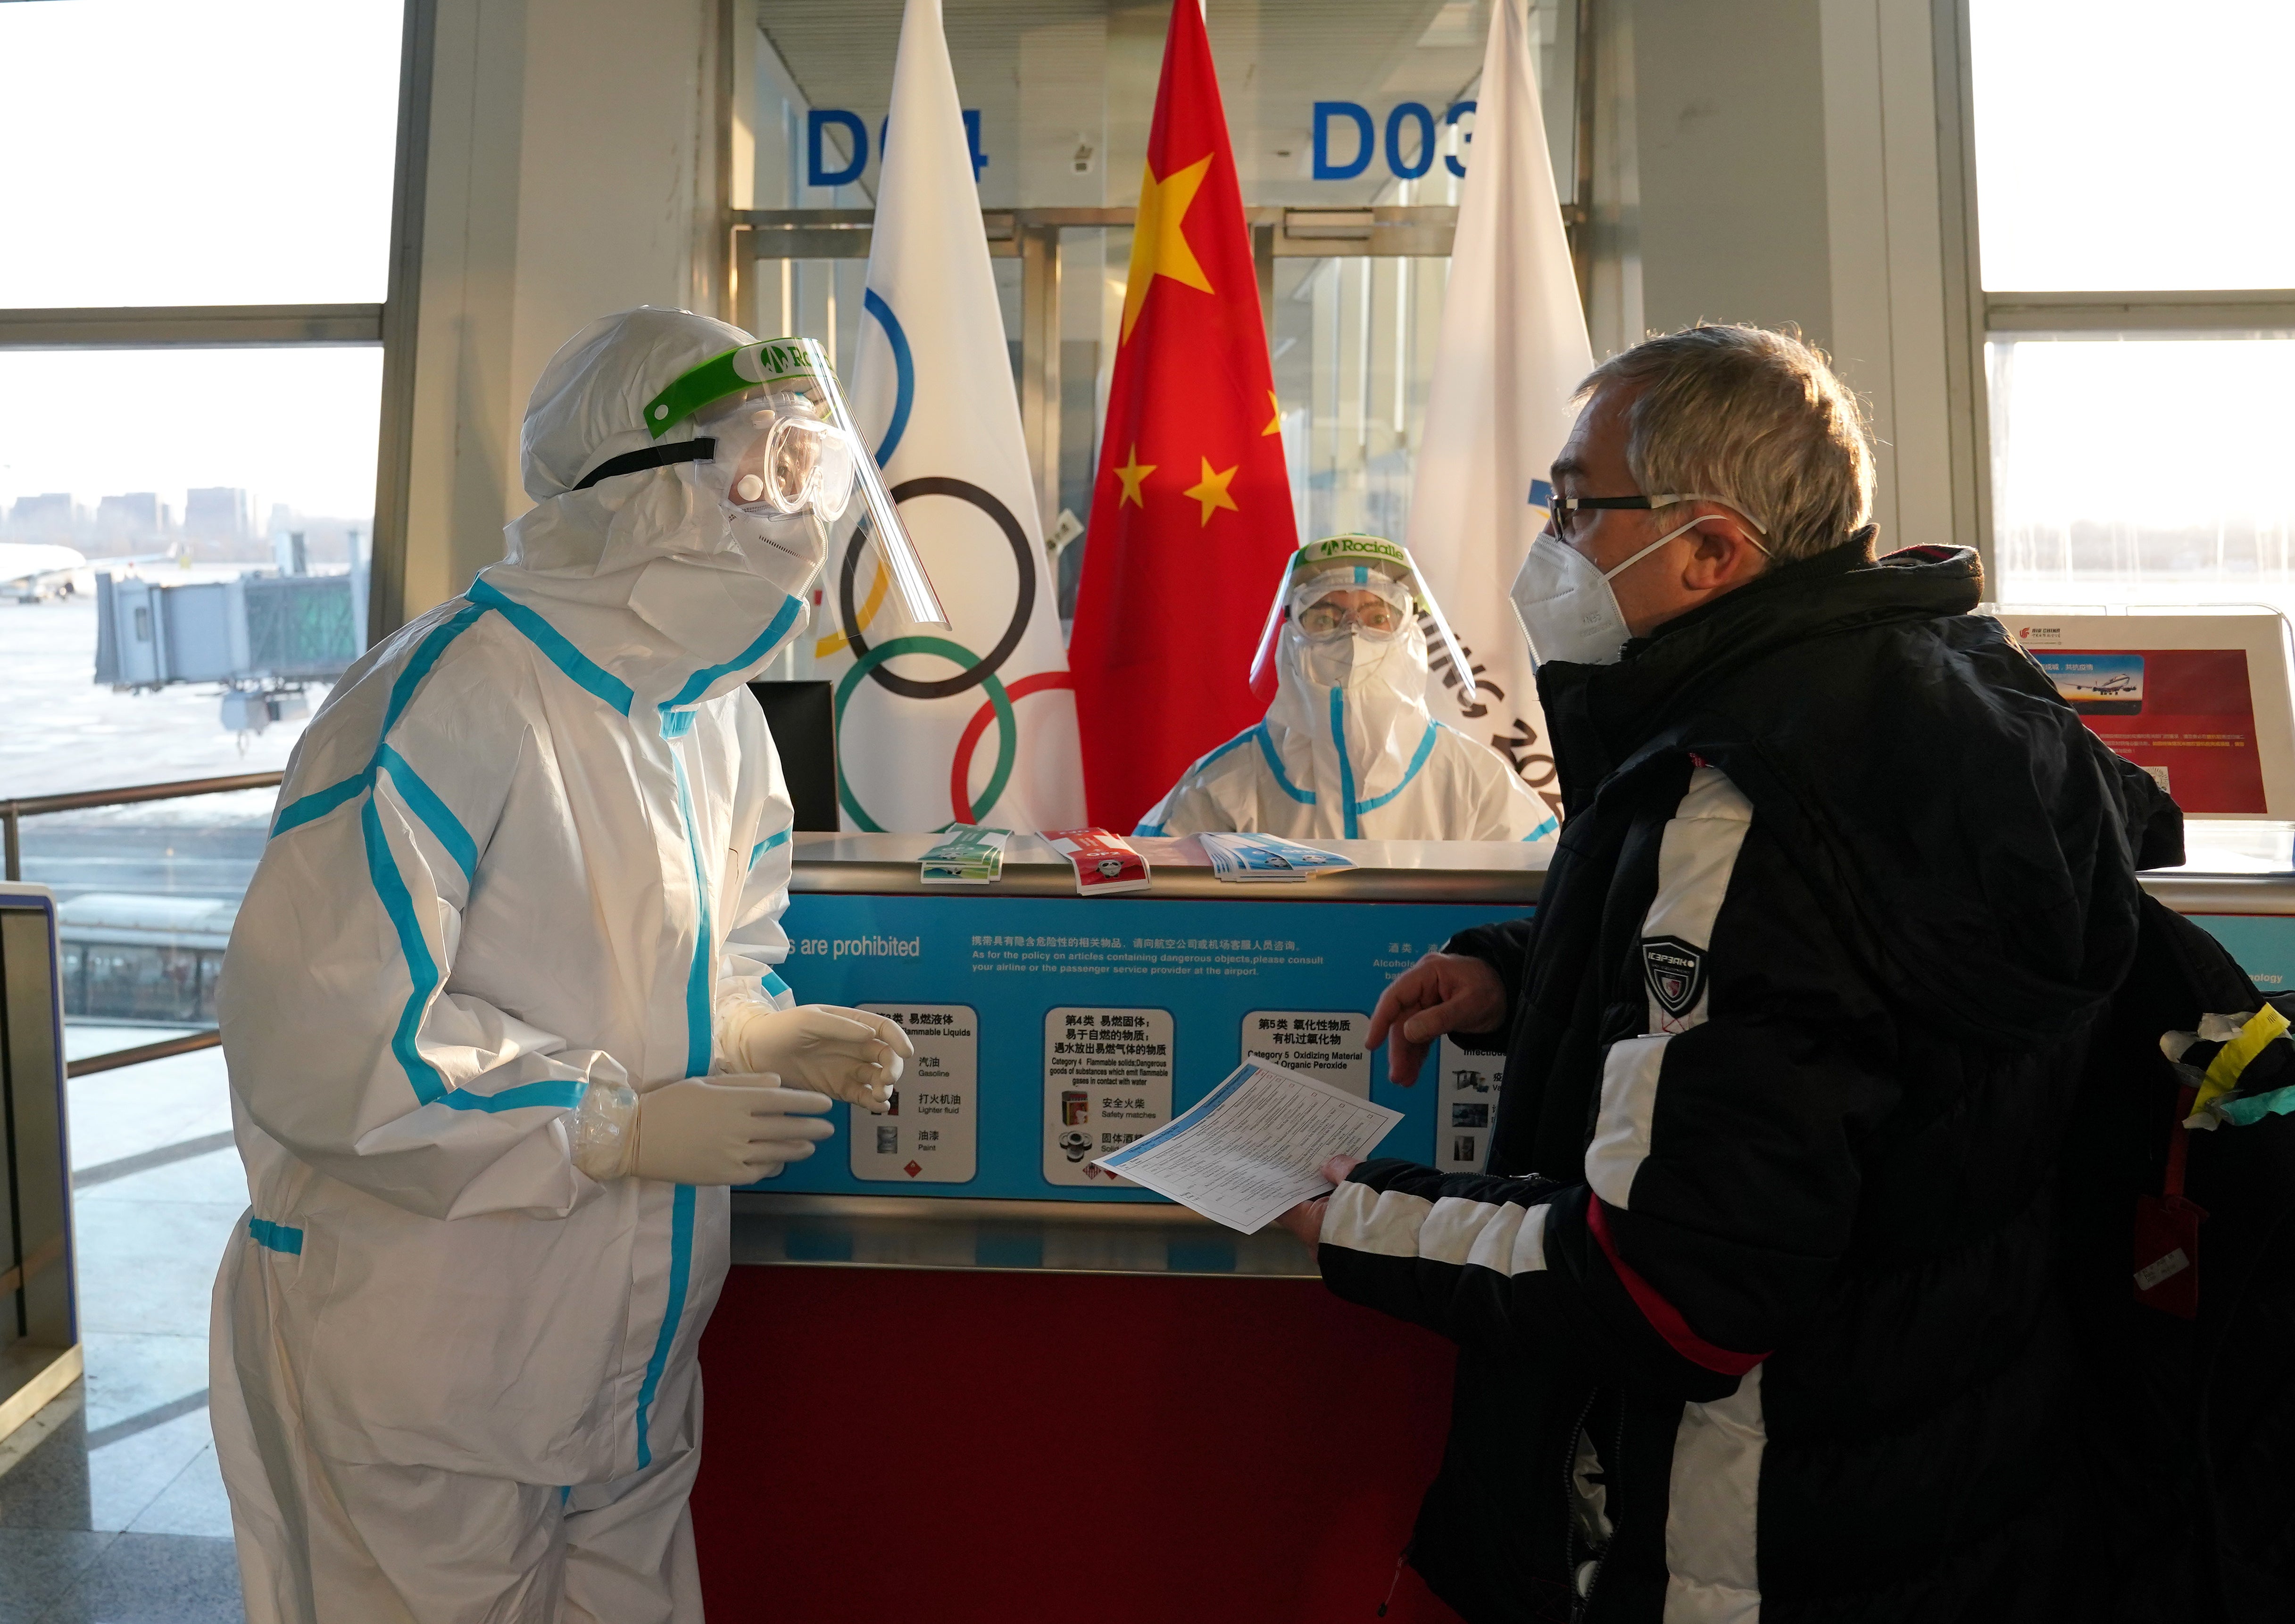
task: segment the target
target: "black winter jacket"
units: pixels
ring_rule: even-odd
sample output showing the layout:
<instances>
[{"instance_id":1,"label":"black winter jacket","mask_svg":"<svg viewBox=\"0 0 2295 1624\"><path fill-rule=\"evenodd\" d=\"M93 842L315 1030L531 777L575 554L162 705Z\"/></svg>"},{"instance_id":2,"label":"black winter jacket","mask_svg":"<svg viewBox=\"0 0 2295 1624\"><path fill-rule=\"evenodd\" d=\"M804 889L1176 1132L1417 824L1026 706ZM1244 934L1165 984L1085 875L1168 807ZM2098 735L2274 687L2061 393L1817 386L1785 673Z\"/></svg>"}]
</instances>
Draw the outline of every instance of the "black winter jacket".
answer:
<instances>
[{"instance_id":1,"label":"black winter jacket","mask_svg":"<svg viewBox=\"0 0 2295 1624\"><path fill-rule=\"evenodd\" d=\"M2056 1156L2090 1037L2135 949L2140 866L2180 861L2180 816L2149 777L2102 747L1995 621L1974 616L1981 570L1968 551L1920 548L1874 561L1867 533L1827 555L1781 567L1632 644L1614 666L1548 665L1539 676L1569 815L1535 919L1465 933L1450 948L1491 962L1510 991L1507 1029L1466 1042L1507 1053L1489 1175L1451 1174L1392 1160L1366 1163L1331 1199L1319 1257L1333 1290L1449 1334L1460 1344L1452 1433L1410 1552L1430 1585L1474 1624L1577 1615L1598 1624L2047 1617L2067 1411L2067 1317L2051 1277Z\"/></svg>"}]
</instances>

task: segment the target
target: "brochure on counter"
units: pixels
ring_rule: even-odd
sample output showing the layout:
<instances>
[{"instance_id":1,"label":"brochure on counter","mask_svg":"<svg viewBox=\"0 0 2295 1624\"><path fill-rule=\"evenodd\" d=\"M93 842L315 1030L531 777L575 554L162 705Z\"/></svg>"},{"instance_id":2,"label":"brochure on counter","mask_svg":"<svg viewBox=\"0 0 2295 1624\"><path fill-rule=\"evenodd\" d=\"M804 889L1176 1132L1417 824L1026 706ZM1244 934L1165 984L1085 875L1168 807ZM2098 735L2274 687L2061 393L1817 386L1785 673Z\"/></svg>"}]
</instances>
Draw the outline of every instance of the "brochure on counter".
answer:
<instances>
[{"instance_id":1,"label":"brochure on counter","mask_svg":"<svg viewBox=\"0 0 2295 1624\"><path fill-rule=\"evenodd\" d=\"M1274 836L1208 831L1199 836L1219 880L1231 883L1303 882L1317 873L1355 867L1352 861L1343 856Z\"/></svg>"},{"instance_id":2,"label":"brochure on counter","mask_svg":"<svg viewBox=\"0 0 2295 1624\"><path fill-rule=\"evenodd\" d=\"M1292 1206L1333 1189L1319 1170L1334 1155L1368 1156L1403 1114L1270 1062L1254 1060L1240 1065L1203 1100L1172 1122L1095 1162L1094 1165L1132 1180L1230 1228L1254 1234Z\"/></svg>"},{"instance_id":3,"label":"brochure on counter","mask_svg":"<svg viewBox=\"0 0 2295 1624\"><path fill-rule=\"evenodd\" d=\"M983 885L997 883L1012 832L1005 829L961 826L948 830L941 842L924 853L920 864L920 884Z\"/></svg>"},{"instance_id":4,"label":"brochure on counter","mask_svg":"<svg viewBox=\"0 0 2295 1624\"><path fill-rule=\"evenodd\" d=\"M1089 897L1148 890L1151 881L1148 865L1139 853L1121 837L1104 828L1091 828L1074 830L1047 831L1041 836L1071 860L1079 895Z\"/></svg>"}]
</instances>

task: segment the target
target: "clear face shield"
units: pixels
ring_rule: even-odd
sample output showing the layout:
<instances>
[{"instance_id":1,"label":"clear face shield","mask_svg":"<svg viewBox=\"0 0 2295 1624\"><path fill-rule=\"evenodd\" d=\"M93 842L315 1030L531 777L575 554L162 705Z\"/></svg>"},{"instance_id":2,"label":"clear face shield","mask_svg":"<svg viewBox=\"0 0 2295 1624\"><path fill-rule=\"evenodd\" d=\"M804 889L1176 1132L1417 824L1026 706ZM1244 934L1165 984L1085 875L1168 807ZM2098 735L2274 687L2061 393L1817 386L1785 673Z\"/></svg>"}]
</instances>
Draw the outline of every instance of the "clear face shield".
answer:
<instances>
[{"instance_id":1,"label":"clear face shield","mask_svg":"<svg viewBox=\"0 0 2295 1624\"><path fill-rule=\"evenodd\" d=\"M702 481L730 505L769 518L811 516L824 526L845 514L857 489L878 548L910 622L945 627L948 618L873 460L855 427L844 394L819 342L806 338L763 340L731 350L682 374L643 409L647 428L656 441L689 418L695 425L695 447L709 442Z\"/></svg>"},{"instance_id":2,"label":"clear face shield","mask_svg":"<svg viewBox=\"0 0 2295 1624\"><path fill-rule=\"evenodd\" d=\"M1406 549L1378 537L1343 535L1301 547L1278 586L1251 669L1251 686L1262 698L1271 697L1275 683L1275 657L1283 625L1292 624L1311 645L1352 636L1376 643L1397 638L1411 618L1423 614L1462 686L1466 704L1474 703L1475 687L1468 661Z\"/></svg>"}]
</instances>

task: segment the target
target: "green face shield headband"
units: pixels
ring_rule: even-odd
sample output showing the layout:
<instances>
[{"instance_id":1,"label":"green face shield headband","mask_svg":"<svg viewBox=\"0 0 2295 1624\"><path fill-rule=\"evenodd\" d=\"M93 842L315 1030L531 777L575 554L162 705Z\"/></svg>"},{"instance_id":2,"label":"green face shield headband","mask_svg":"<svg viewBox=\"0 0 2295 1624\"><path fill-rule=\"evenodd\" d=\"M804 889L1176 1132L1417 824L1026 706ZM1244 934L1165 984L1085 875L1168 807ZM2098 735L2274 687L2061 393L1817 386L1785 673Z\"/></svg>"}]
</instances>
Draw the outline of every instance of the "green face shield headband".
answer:
<instances>
[{"instance_id":1,"label":"green face shield headband","mask_svg":"<svg viewBox=\"0 0 2295 1624\"><path fill-rule=\"evenodd\" d=\"M645 426L654 441L716 404L734 396L761 390L801 395L848 444L874 544L890 575L908 620L919 624L947 626L946 614L874 461L857 430L839 384L819 342L806 338L782 338L745 345L707 360L678 377L644 406Z\"/></svg>"},{"instance_id":2,"label":"green face shield headband","mask_svg":"<svg viewBox=\"0 0 2295 1624\"><path fill-rule=\"evenodd\" d=\"M1458 677L1466 705L1476 701L1476 688L1471 665L1408 550L1383 538L1355 534L1319 540L1300 548L1279 582L1252 666L1252 681L1255 689L1263 689L1274 657L1278 632L1287 614L1287 598L1295 586L1351 568L1358 573L1366 587L1376 579L1401 583L1433 625L1436 637Z\"/></svg>"}]
</instances>

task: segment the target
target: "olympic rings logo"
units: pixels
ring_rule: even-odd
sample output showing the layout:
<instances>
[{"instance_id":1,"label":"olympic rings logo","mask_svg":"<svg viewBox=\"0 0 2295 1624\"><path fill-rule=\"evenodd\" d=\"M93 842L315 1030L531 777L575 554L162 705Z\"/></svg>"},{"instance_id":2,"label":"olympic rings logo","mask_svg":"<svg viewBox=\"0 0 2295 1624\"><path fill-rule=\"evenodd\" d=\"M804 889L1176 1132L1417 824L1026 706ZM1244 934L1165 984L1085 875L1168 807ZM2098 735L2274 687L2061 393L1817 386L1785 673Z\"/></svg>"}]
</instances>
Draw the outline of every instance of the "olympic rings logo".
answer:
<instances>
[{"instance_id":1,"label":"olympic rings logo","mask_svg":"<svg viewBox=\"0 0 2295 1624\"><path fill-rule=\"evenodd\" d=\"M837 604L844 641L856 660L839 680L835 695L836 727L841 740L846 704L862 678L869 678L897 696L920 699L947 698L977 686L988 696L961 733L951 765L951 798L953 822L978 822L994 807L1009 783L1017 755L1017 727L1012 702L1034 693L1074 687L1066 672L1044 673L1020 679L1007 688L997 673L1017 649L1032 617L1037 588L1034 562L1026 535L1009 509L992 494L968 482L941 476L905 480L889 492L897 504L928 494L951 497L974 505L995 523L1014 552L1018 583L1013 615L999 641L984 657L947 638L905 636L871 646L862 635L882 599L885 583L881 562L868 601L855 613L854 596L859 561L868 526L856 526L840 564ZM928 681L902 677L885 668L887 661L903 655L929 655L946 659L959 668L953 676ZM967 793L974 755L992 717L999 730L995 765L976 803ZM837 772L839 803L862 830L883 833L853 793L840 761Z\"/></svg>"}]
</instances>

